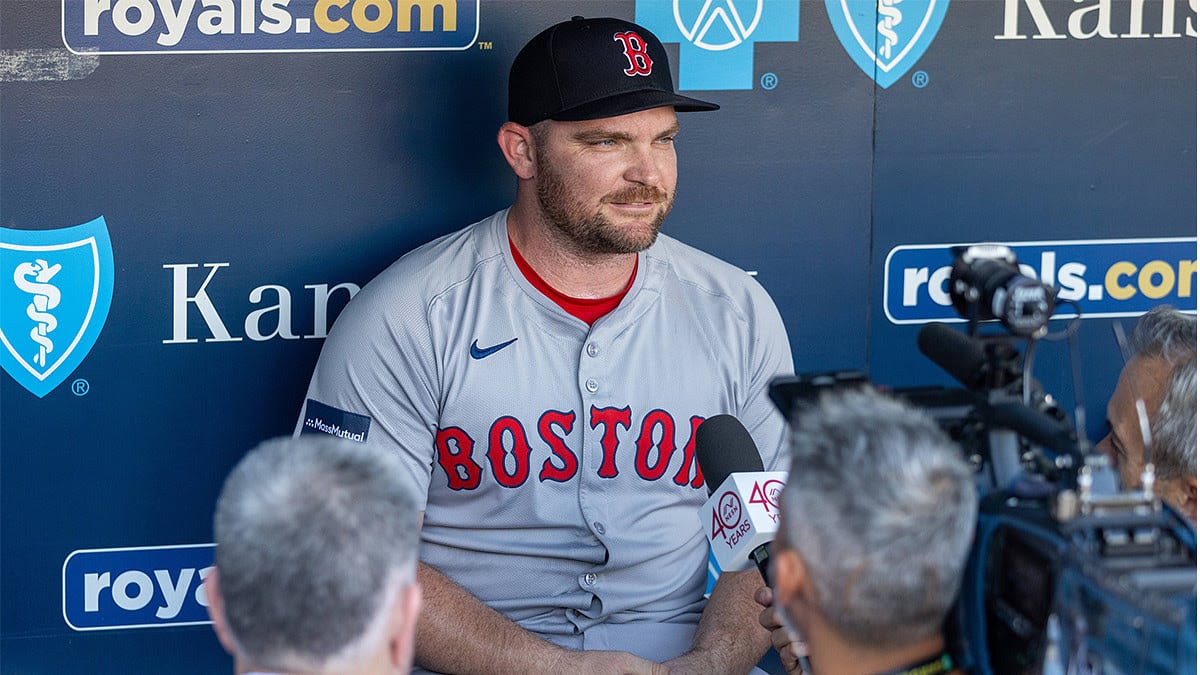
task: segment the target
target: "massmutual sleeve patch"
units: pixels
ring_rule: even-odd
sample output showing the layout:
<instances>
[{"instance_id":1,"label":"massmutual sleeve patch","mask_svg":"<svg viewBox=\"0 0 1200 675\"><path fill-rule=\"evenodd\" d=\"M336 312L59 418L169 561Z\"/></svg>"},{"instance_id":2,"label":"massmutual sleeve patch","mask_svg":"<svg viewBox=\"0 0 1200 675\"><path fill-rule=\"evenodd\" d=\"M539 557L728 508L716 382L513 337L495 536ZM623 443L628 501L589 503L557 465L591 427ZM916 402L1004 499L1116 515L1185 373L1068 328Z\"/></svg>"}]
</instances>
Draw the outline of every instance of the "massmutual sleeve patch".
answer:
<instances>
[{"instance_id":1,"label":"massmutual sleeve patch","mask_svg":"<svg viewBox=\"0 0 1200 675\"><path fill-rule=\"evenodd\" d=\"M310 434L321 433L361 443L366 442L371 420L369 416L338 409L310 398L306 400L305 413L301 434Z\"/></svg>"}]
</instances>

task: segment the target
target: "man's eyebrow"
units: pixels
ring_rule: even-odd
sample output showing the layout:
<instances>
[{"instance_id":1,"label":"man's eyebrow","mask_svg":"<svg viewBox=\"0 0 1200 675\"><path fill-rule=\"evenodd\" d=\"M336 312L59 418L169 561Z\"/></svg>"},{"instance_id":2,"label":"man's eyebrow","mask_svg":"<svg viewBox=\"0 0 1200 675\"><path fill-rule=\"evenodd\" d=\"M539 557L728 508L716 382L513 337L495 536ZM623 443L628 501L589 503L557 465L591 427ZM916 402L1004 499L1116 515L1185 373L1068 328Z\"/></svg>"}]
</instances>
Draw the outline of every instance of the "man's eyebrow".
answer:
<instances>
[{"instance_id":1,"label":"man's eyebrow","mask_svg":"<svg viewBox=\"0 0 1200 675\"><path fill-rule=\"evenodd\" d=\"M580 131L572 135L572 140L579 142L587 143L605 140L611 140L630 141L635 138L630 134L625 132L601 128ZM672 136L678 134L681 126L677 123L655 135L655 138L661 138L667 136Z\"/></svg>"},{"instance_id":2,"label":"man's eyebrow","mask_svg":"<svg viewBox=\"0 0 1200 675\"><path fill-rule=\"evenodd\" d=\"M632 136L627 133L604 129L592 129L578 132L572 135L573 140L586 143L604 140L621 140L625 141L632 140Z\"/></svg>"}]
</instances>

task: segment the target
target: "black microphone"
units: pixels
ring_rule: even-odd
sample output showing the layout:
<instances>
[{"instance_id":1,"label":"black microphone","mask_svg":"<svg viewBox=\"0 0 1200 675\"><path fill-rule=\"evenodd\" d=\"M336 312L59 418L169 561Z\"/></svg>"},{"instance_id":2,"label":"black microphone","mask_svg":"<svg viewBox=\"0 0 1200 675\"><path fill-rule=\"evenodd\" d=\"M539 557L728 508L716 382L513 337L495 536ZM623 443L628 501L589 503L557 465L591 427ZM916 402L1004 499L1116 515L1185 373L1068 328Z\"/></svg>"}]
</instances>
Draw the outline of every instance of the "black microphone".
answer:
<instances>
[{"instance_id":1,"label":"black microphone","mask_svg":"<svg viewBox=\"0 0 1200 675\"><path fill-rule=\"evenodd\" d=\"M1076 460L1081 460L1076 434L1065 420L1055 418L1018 401L992 403L988 408L993 423L1013 431L1058 454L1072 455Z\"/></svg>"},{"instance_id":2,"label":"black microphone","mask_svg":"<svg viewBox=\"0 0 1200 675\"><path fill-rule=\"evenodd\" d=\"M701 512L701 519L714 554L722 569L731 571L749 568L748 562L753 562L768 585L769 546L778 527L778 495L783 486L782 472L766 472L757 446L746 428L735 416L720 413L705 420L696 430L695 453L710 496Z\"/></svg>"},{"instance_id":3,"label":"black microphone","mask_svg":"<svg viewBox=\"0 0 1200 675\"><path fill-rule=\"evenodd\" d=\"M712 550L723 570L745 569L739 565L746 560L753 561L766 585L771 586L769 575L769 547L778 528L779 512L778 501L786 476L785 472L766 472L757 446L747 429L735 416L720 413L703 421L696 431L695 452L710 498L701 511L701 520ZM804 673L813 673L807 656L798 656Z\"/></svg>"},{"instance_id":4,"label":"black microphone","mask_svg":"<svg viewBox=\"0 0 1200 675\"><path fill-rule=\"evenodd\" d=\"M937 323L929 323L922 327L918 334L917 343L920 352L950 375L969 389L974 390L984 385L988 359L984 349L979 342L945 324Z\"/></svg>"},{"instance_id":5,"label":"black microphone","mask_svg":"<svg viewBox=\"0 0 1200 675\"><path fill-rule=\"evenodd\" d=\"M695 447L696 456L707 487L709 496L734 472L762 472L764 468L758 448L748 431L736 417L726 414L719 414L704 420L697 429Z\"/></svg>"},{"instance_id":6,"label":"black microphone","mask_svg":"<svg viewBox=\"0 0 1200 675\"><path fill-rule=\"evenodd\" d=\"M918 334L918 347L922 353L961 383L971 389L983 386L989 369L986 351L978 341L944 324L931 323L924 326ZM1019 402L989 404L994 423L1019 433L1047 447L1063 452L1073 450L1077 441L1072 430L1061 421L1052 418Z\"/></svg>"}]
</instances>

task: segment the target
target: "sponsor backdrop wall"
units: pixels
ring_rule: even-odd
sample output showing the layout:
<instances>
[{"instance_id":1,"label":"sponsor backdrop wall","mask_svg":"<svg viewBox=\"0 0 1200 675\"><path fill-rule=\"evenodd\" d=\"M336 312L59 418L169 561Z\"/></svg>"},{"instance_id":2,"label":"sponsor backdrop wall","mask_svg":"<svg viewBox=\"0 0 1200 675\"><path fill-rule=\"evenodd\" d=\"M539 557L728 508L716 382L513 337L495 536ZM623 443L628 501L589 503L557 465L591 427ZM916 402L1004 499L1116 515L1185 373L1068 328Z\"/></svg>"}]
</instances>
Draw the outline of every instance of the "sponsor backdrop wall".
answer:
<instances>
[{"instance_id":1,"label":"sponsor backdrop wall","mask_svg":"<svg viewBox=\"0 0 1200 675\"><path fill-rule=\"evenodd\" d=\"M789 330L798 371L859 368L889 386L954 384L914 347L921 323L954 318L944 291L949 244L987 240L1014 244L1023 263L1079 303L1082 390L1073 391L1066 342L1040 346L1035 374L1066 407L1084 402L1090 438L1102 435L1105 402L1121 364L1111 326L1161 302L1196 308L1196 1L1179 0L766 0L502 1L480 0L0 0L0 473L0 668L6 673L220 672L231 666L207 627L201 581L212 558L211 509L224 476L249 447L292 431L322 339L349 297L393 259L418 244L504 207L515 185L493 142L504 116L507 67L521 44L543 27L577 13L635 18L668 42L679 87L721 104L721 112L685 115L679 141L680 193L665 231L752 271L776 300Z\"/></svg>"}]
</instances>

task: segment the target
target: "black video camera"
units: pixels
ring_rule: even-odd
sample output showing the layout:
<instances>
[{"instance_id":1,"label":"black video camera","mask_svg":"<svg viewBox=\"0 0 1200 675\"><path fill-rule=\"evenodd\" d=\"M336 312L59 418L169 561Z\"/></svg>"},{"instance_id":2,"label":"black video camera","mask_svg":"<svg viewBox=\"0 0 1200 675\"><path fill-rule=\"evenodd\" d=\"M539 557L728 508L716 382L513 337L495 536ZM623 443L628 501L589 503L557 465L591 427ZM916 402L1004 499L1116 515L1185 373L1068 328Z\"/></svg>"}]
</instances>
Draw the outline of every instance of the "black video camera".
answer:
<instances>
[{"instance_id":1,"label":"black video camera","mask_svg":"<svg viewBox=\"0 0 1200 675\"><path fill-rule=\"evenodd\" d=\"M917 342L923 353L963 384L963 388L925 387L891 389L891 393L927 411L959 446L975 471L980 500L978 522L958 601L946 621L947 641L961 667L978 675L1036 673L1196 674L1196 537L1193 525L1154 495L1151 467L1138 487L1121 489L1107 457L1097 454L1071 427L1066 414L1031 378L1031 359L1035 341L1045 336L1057 302L1054 289L1022 273L1010 248L988 245L955 248L949 286L953 306L968 323L964 334L942 324L925 325ZM769 393L787 418L825 389L870 383L865 373L843 370L776 379ZM998 322L1007 332L983 334L985 322ZM1027 339L1024 363L1016 345Z\"/></svg>"}]
</instances>

